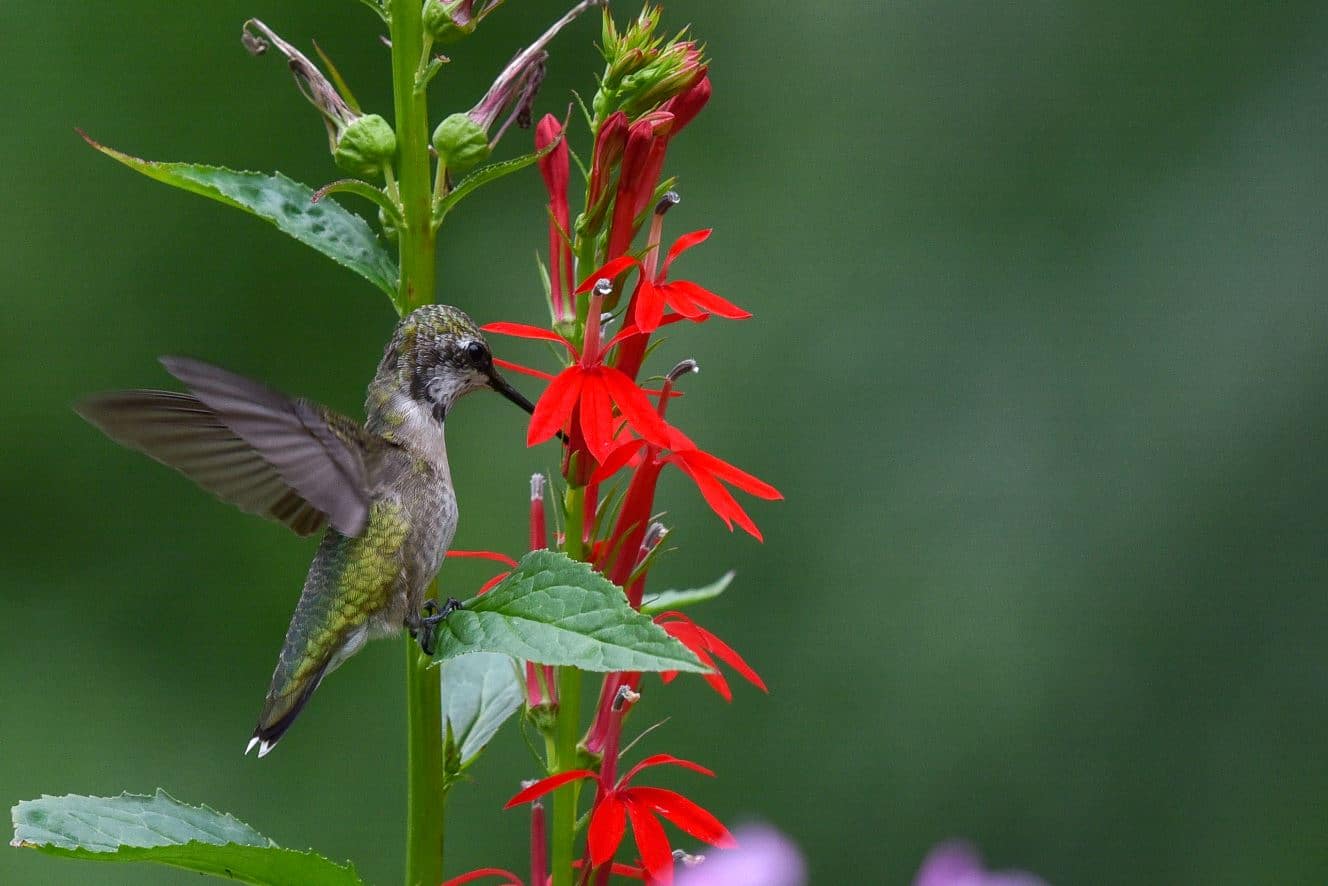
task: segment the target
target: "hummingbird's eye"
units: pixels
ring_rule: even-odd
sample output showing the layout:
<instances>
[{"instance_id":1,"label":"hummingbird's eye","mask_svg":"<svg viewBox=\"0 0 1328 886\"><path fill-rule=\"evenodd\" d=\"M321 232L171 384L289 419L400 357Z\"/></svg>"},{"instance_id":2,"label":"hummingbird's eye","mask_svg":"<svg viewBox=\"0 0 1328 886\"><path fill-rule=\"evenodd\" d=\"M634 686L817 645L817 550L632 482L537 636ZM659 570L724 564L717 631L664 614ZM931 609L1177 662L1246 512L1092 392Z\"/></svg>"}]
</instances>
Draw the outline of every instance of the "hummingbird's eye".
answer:
<instances>
[{"instance_id":1,"label":"hummingbird's eye","mask_svg":"<svg viewBox=\"0 0 1328 886\"><path fill-rule=\"evenodd\" d=\"M471 341L466 346L466 354L473 364L480 366L486 365L489 361L489 356L488 351L483 343L476 341Z\"/></svg>"}]
</instances>

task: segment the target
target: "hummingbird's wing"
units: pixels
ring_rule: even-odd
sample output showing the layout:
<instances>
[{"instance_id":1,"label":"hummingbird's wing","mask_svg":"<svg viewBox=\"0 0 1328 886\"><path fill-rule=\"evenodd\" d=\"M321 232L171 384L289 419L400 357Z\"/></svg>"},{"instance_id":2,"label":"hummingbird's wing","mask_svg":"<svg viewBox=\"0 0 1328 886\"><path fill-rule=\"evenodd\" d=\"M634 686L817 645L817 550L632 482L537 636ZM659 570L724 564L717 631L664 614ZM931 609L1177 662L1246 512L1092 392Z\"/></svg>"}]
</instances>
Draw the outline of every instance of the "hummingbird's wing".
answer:
<instances>
[{"instance_id":1,"label":"hummingbird's wing","mask_svg":"<svg viewBox=\"0 0 1328 886\"><path fill-rule=\"evenodd\" d=\"M283 522L300 535L308 535L328 522L343 535L355 536L363 532L371 501L360 428L350 419L303 400L292 399L257 382L200 361L173 357L161 360L168 370L192 389L193 395L162 391L137 390L96 395L78 404L76 410L110 437L177 470L220 497L242 509Z\"/></svg>"}]
</instances>

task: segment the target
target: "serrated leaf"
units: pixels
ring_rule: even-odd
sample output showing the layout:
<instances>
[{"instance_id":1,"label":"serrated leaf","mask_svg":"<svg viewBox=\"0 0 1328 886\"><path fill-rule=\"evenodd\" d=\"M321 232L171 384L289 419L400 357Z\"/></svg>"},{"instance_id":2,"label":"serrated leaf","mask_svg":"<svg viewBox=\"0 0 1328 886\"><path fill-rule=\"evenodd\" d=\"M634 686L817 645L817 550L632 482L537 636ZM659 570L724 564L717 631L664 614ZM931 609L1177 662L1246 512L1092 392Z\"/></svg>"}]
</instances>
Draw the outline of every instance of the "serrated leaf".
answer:
<instances>
[{"instance_id":1,"label":"serrated leaf","mask_svg":"<svg viewBox=\"0 0 1328 886\"><path fill-rule=\"evenodd\" d=\"M684 608L715 598L725 591L737 573L731 570L709 585L699 588L684 590L665 590L642 603L641 612L652 615L662 612Z\"/></svg>"},{"instance_id":2,"label":"serrated leaf","mask_svg":"<svg viewBox=\"0 0 1328 886\"><path fill-rule=\"evenodd\" d=\"M631 608L622 590L584 564L556 552L541 550L528 553L504 580L484 595L471 600L440 624L435 659L445 660L476 651L500 652L512 657L549 665L572 666L589 671L664 671L709 672L690 651L643 614Z\"/></svg>"},{"instance_id":3,"label":"serrated leaf","mask_svg":"<svg viewBox=\"0 0 1328 886\"><path fill-rule=\"evenodd\" d=\"M155 862L246 883L274 886L359 886L362 882L352 867L339 865L314 853L281 848L243 822L207 807L182 804L159 789L154 796L123 794L117 797L60 796L20 802L11 811L15 835L11 846L31 848L56 856L94 860Z\"/></svg>"},{"instance_id":4,"label":"serrated leaf","mask_svg":"<svg viewBox=\"0 0 1328 886\"><path fill-rule=\"evenodd\" d=\"M458 760L460 770L470 765L509 717L520 708L524 700L524 689L514 661L509 656L496 653L475 653L446 661L441 665L443 710L445 729L454 745L447 749L447 758Z\"/></svg>"},{"instance_id":5,"label":"serrated leaf","mask_svg":"<svg viewBox=\"0 0 1328 886\"><path fill-rule=\"evenodd\" d=\"M314 190L279 173L271 174L232 170L209 165L150 161L128 155L103 145L84 135L92 147L132 169L158 181L211 199L267 220L285 233L361 275L394 299L397 294L398 270L390 253L365 220L329 199L312 202Z\"/></svg>"}]
</instances>

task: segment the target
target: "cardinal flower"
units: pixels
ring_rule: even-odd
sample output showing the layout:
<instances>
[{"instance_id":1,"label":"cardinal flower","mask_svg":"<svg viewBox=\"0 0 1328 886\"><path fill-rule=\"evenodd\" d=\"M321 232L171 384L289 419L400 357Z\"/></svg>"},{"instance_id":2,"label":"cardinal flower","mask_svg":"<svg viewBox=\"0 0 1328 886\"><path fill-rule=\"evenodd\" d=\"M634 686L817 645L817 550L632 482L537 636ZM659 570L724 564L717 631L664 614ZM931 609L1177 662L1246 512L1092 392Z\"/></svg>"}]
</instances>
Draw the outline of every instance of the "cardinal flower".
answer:
<instances>
[{"instance_id":1,"label":"cardinal flower","mask_svg":"<svg viewBox=\"0 0 1328 886\"><path fill-rule=\"evenodd\" d=\"M668 633L684 644L705 665L710 668L710 672L702 675L708 684L726 701L732 701L732 693L725 678L720 672L715 662L716 657L730 666L749 682L764 692L768 690L762 679L737 652L709 631L701 627L681 612L668 611L655 616L654 621ZM676 678L678 671L661 673L661 677L666 684Z\"/></svg>"},{"instance_id":2,"label":"cardinal flower","mask_svg":"<svg viewBox=\"0 0 1328 886\"><path fill-rule=\"evenodd\" d=\"M655 787L631 786L630 782L644 768L661 765L676 765L713 777L714 773L698 764L665 754L659 754L647 758L632 768L610 788L601 791L591 816L587 837L591 863L597 867L610 862L622 842L629 820L643 865L652 880L664 884L672 883L673 856L670 844L659 818L666 819L694 838L721 848L729 848L737 845L729 831L708 811L674 791ZM521 791L509 800L504 808L510 808L533 800L572 781L597 778L596 773L582 768L557 774L541 780Z\"/></svg>"},{"instance_id":3,"label":"cardinal flower","mask_svg":"<svg viewBox=\"0 0 1328 886\"><path fill-rule=\"evenodd\" d=\"M667 280L672 262L684 252L708 239L713 230L705 229L684 234L675 240L657 274L652 271L653 262L640 263L642 274L633 298L633 320L641 332L650 333L659 327L666 306L689 320L700 321L712 314L729 319L750 319L751 314L698 284L687 280Z\"/></svg>"},{"instance_id":4,"label":"cardinal flower","mask_svg":"<svg viewBox=\"0 0 1328 886\"><path fill-rule=\"evenodd\" d=\"M668 439L668 427L646 395L626 373L603 363L604 355L623 339L640 333L630 326L601 347L598 316L602 294L597 292L592 297L583 350L556 332L524 324L501 322L486 325L483 331L553 342L563 346L572 357L572 363L552 379L537 403L528 430L528 446L544 442L568 426L574 412L578 415L580 433L590 454L601 462L615 443L616 432L613 411L615 407L628 425L643 438L663 443ZM578 293L588 290L600 279L610 279L627 268L634 259L624 259L605 266L578 289Z\"/></svg>"},{"instance_id":5,"label":"cardinal flower","mask_svg":"<svg viewBox=\"0 0 1328 886\"><path fill-rule=\"evenodd\" d=\"M726 483L764 500L782 500L782 495L774 487L715 456L701 450L675 427L667 426L668 445L660 448L653 440L641 439L618 444L602 460L591 482L600 482L629 463L644 449L646 459L657 464L673 464L693 479L708 505L732 529L735 523L760 541L763 537L753 521L724 485Z\"/></svg>"}]
</instances>

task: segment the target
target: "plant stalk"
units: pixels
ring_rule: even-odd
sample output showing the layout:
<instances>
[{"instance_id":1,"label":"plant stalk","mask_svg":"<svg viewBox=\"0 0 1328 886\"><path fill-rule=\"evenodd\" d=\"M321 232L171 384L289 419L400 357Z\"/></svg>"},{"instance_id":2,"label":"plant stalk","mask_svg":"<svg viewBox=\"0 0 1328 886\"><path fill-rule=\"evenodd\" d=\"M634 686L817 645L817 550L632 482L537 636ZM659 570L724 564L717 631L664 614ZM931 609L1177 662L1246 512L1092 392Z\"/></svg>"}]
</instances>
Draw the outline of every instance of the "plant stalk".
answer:
<instances>
[{"instance_id":1,"label":"plant stalk","mask_svg":"<svg viewBox=\"0 0 1328 886\"><path fill-rule=\"evenodd\" d=\"M399 232L399 254L400 264L399 303L407 311L434 300L436 265L435 236L432 226L432 182L430 177L429 134L426 84L420 83L417 89L416 72L425 46L420 0L390 0L389 15L396 136L398 145L398 184L402 205L403 225Z\"/></svg>"},{"instance_id":2,"label":"plant stalk","mask_svg":"<svg viewBox=\"0 0 1328 886\"><path fill-rule=\"evenodd\" d=\"M553 886L572 886L577 799L579 783L573 782L554 791L552 806L552 838L551 869ZM576 748L579 731L579 704L581 672L573 667L560 667L558 675L559 709L555 738L557 757L556 771L561 772L576 768Z\"/></svg>"},{"instance_id":3,"label":"plant stalk","mask_svg":"<svg viewBox=\"0 0 1328 886\"><path fill-rule=\"evenodd\" d=\"M432 185L430 174L428 117L425 84L417 85L416 72L425 47L420 0L388 0L388 19L391 50L395 125L398 147L396 186L402 217L398 232L400 276L397 305L403 313L434 300L436 277L435 237L432 226ZM414 638L405 638L407 729L407 834L405 883L409 886L435 886L442 881L444 868L445 796L440 670L421 652ZM433 600L438 597L436 581L426 594Z\"/></svg>"}]
</instances>

